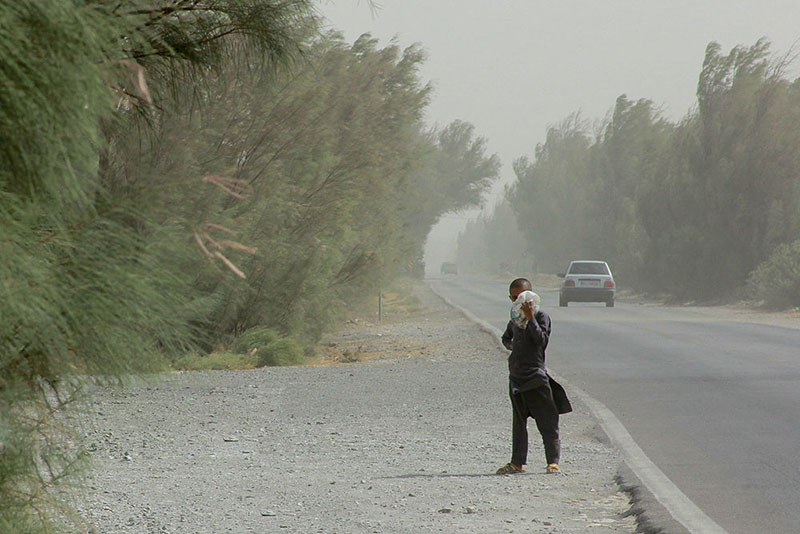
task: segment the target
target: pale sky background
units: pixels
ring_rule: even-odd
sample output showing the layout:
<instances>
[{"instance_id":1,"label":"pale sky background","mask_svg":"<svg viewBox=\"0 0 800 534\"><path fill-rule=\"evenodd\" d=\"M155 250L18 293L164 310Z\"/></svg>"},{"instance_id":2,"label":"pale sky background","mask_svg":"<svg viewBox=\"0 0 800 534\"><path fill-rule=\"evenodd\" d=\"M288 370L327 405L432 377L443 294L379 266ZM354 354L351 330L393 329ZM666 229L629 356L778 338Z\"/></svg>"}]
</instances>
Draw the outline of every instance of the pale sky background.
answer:
<instances>
[{"instance_id":1,"label":"pale sky background","mask_svg":"<svg viewBox=\"0 0 800 534\"><path fill-rule=\"evenodd\" d=\"M515 179L510 165L517 156L532 155L536 144L543 141L547 129L577 110L589 121L603 119L622 93L632 99L649 98L662 108L664 116L676 122L691 109L706 46L712 40L720 43L725 54L736 45L750 46L763 36L770 39L774 55L785 55L800 40L800 0L377 0L374 12L366 0L320 0L320 13L351 42L368 31L385 47L394 37L401 47L420 42L429 54L420 76L434 85L434 94L426 116L429 123L444 125L458 118L475 124L477 134L486 138L488 153L497 153L503 163L501 177L486 202L492 207L505 185ZM425 251L428 272L438 272L439 264L455 256L455 240L466 219L477 212L445 216L431 234Z\"/></svg>"}]
</instances>

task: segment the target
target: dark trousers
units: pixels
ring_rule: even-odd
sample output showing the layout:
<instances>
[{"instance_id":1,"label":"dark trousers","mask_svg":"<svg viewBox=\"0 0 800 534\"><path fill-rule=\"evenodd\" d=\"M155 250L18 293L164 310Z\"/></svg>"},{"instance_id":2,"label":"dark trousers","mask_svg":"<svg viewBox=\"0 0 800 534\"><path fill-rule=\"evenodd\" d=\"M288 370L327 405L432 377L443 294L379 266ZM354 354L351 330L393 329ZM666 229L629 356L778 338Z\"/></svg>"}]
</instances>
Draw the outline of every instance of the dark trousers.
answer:
<instances>
[{"instance_id":1,"label":"dark trousers","mask_svg":"<svg viewBox=\"0 0 800 534\"><path fill-rule=\"evenodd\" d=\"M547 464L559 463L560 454L559 415L549 385L534 389L510 394L513 413L512 442L512 455L511 462L520 466L527 463L528 441L527 420L529 416L533 418L542 437Z\"/></svg>"}]
</instances>

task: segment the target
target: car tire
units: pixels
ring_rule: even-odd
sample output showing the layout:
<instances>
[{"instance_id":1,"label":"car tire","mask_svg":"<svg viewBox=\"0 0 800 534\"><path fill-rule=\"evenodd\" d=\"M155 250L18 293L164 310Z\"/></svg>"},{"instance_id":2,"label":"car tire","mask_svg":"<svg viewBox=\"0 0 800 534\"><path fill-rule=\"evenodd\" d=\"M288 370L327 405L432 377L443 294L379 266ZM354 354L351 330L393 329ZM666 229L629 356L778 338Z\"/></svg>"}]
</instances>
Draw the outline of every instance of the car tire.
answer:
<instances>
[{"instance_id":1,"label":"car tire","mask_svg":"<svg viewBox=\"0 0 800 534\"><path fill-rule=\"evenodd\" d=\"M615 305L615 301L613 298L606 301L606 307L614 307Z\"/></svg>"}]
</instances>

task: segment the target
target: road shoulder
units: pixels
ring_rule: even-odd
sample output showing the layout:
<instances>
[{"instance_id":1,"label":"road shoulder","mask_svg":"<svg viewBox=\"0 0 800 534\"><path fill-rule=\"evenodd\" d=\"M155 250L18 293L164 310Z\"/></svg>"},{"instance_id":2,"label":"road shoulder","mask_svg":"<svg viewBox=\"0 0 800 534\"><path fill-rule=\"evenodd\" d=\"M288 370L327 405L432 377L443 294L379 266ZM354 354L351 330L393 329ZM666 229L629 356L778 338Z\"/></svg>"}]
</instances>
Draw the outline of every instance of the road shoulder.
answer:
<instances>
[{"instance_id":1,"label":"road shoulder","mask_svg":"<svg viewBox=\"0 0 800 534\"><path fill-rule=\"evenodd\" d=\"M159 532L422 532L554 532L581 533L636 532L635 518L628 516L629 498L614 481L622 459L608 443L586 406L576 399L575 412L562 417L563 475L545 475L541 444L532 423L529 474L503 477L492 474L510 454L510 409L506 395L505 355L490 337L427 290L419 291L420 310L380 322L356 322L326 340L331 350L348 357L315 366L220 372L177 373L156 384L98 389L86 434L95 466L83 498L82 513L98 532L142 533Z\"/></svg>"}]
</instances>

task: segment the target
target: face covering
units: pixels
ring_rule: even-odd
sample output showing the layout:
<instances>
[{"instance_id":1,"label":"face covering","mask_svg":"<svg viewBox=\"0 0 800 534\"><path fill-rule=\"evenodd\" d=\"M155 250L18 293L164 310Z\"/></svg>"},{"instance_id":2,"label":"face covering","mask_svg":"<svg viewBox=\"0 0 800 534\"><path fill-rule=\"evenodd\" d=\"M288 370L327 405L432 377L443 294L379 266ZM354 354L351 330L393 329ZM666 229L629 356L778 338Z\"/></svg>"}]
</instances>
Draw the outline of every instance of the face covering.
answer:
<instances>
[{"instance_id":1,"label":"face covering","mask_svg":"<svg viewBox=\"0 0 800 534\"><path fill-rule=\"evenodd\" d=\"M539 295L529 290L520 293L512 305L510 313L511 319L521 328L525 328L528 322L522 309L522 305L527 302L533 302L532 312L535 314L539 307L540 301Z\"/></svg>"}]
</instances>

